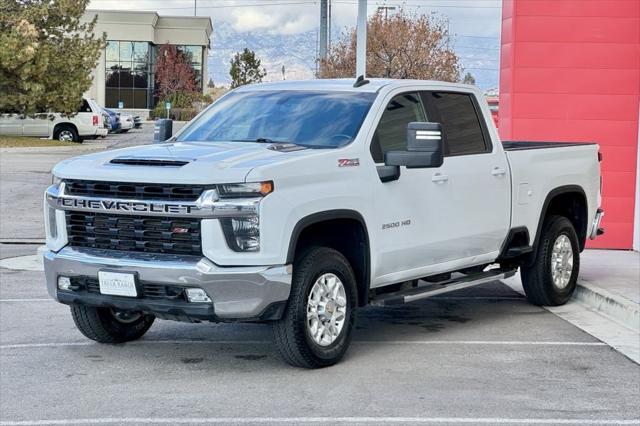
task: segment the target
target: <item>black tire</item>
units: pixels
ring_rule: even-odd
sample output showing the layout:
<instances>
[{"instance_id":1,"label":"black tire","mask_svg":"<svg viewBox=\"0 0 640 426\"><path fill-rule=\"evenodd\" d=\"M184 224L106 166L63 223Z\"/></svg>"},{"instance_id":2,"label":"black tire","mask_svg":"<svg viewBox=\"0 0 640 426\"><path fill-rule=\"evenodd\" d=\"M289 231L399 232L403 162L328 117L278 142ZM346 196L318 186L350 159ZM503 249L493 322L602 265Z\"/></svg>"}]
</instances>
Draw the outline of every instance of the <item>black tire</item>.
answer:
<instances>
[{"instance_id":1,"label":"black tire","mask_svg":"<svg viewBox=\"0 0 640 426\"><path fill-rule=\"evenodd\" d=\"M347 259L339 252L333 249L324 247L314 247L304 253L295 261L294 266L291 293L283 317L272 324L274 338L279 354L283 360L293 366L307 368L320 368L334 365L343 357L349 346L356 317L355 308L357 304L357 285L353 271ZM327 273L335 274L342 282L345 290L346 304L345 322L342 329L334 342L327 346L321 346L313 340L308 330L307 323L307 301L311 290L317 279Z\"/></svg>"},{"instance_id":2,"label":"black tire","mask_svg":"<svg viewBox=\"0 0 640 426\"><path fill-rule=\"evenodd\" d=\"M81 142L77 130L73 126L67 125L63 125L58 127L55 131L54 136L53 134L54 139L61 141L65 141L65 139L61 139L61 135L70 135L71 141L76 142Z\"/></svg>"},{"instance_id":3,"label":"black tire","mask_svg":"<svg viewBox=\"0 0 640 426\"><path fill-rule=\"evenodd\" d=\"M580 254L578 237L572 224L566 217L553 215L547 218L544 223L541 232L540 239L537 249L535 261L529 266L525 265L521 267L522 282L527 298L533 305L556 306L565 304L571 297L575 289L580 266ZM568 237L573 257L573 265L568 284L561 288L555 285L552 276L552 252L554 244L562 235Z\"/></svg>"},{"instance_id":4,"label":"black tire","mask_svg":"<svg viewBox=\"0 0 640 426\"><path fill-rule=\"evenodd\" d=\"M117 319L110 308L101 308L78 305L71 305L71 311L73 319L80 332L88 338L101 343L121 343L135 340L141 337L146 333L153 323L155 319L154 315L140 314L138 318L134 318L124 321Z\"/></svg>"}]
</instances>

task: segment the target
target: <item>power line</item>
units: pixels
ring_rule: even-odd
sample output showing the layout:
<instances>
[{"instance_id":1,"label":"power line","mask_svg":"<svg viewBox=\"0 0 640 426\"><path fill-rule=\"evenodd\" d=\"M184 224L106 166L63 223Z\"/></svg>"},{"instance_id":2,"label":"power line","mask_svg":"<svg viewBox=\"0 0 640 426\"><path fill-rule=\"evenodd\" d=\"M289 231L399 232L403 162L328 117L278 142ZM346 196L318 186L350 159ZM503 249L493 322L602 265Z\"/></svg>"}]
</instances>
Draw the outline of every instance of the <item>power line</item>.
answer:
<instances>
[{"instance_id":1,"label":"power line","mask_svg":"<svg viewBox=\"0 0 640 426\"><path fill-rule=\"evenodd\" d=\"M440 4L432 4L427 1L419 3L400 2L398 3L384 3L387 4L394 4L402 6L428 7L433 8L446 8L469 9L501 9L501 6L491 6L471 5L467 6L446 4L448 5ZM345 4L357 4L357 1L343 0L335 0L336 3Z\"/></svg>"},{"instance_id":2,"label":"power line","mask_svg":"<svg viewBox=\"0 0 640 426\"><path fill-rule=\"evenodd\" d=\"M296 1L291 2L273 3L264 3L242 4L227 5L205 6L198 5L198 9L221 9L226 8L249 7L269 7L273 6L294 5L313 5L317 4L317 1L312 2ZM154 9L161 10L190 10L194 8L191 6L176 6L174 7L157 7Z\"/></svg>"}]
</instances>

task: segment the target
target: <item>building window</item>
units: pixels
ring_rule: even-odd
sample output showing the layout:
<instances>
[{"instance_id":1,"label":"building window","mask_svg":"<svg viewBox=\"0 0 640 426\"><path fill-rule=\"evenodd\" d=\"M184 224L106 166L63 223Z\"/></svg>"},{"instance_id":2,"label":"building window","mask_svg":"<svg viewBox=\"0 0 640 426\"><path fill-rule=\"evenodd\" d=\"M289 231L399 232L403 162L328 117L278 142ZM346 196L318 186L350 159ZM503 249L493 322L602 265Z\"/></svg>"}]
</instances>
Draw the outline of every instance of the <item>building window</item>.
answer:
<instances>
[{"instance_id":1,"label":"building window","mask_svg":"<svg viewBox=\"0 0 640 426\"><path fill-rule=\"evenodd\" d=\"M154 88L153 79L150 78L152 61L152 44L148 42L130 41L108 41L105 54L106 58L105 87L105 107L110 108L118 108L121 103L123 108L144 109L150 109L154 107L149 96Z\"/></svg>"},{"instance_id":2,"label":"building window","mask_svg":"<svg viewBox=\"0 0 640 426\"><path fill-rule=\"evenodd\" d=\"M196 86L199 91L202 91L203 87L202 71L203 55L203 46L189 45L177 45L178 50L184 54L189 64L193 69L196 82Z\"/></svg>"},{"instance_id":3,"label":"building window","mask_svg":"<svg viewBox=\"0 0 640 426\"><path fill-rule=\"evenodd\" d=\"M130 41L118 41L110 40L105 50L106 63L105 78L105 107L110 108L118 108L121 101L124 108L145 109L153 109L158 101L158 97L154 95L157 89L155 81L155 68L158 46L148 42ZM186 57L194 72L198 89L202 91L203 85L202 70L204 46L178 45L177 47Z\"/></svg>"}]
</instances>

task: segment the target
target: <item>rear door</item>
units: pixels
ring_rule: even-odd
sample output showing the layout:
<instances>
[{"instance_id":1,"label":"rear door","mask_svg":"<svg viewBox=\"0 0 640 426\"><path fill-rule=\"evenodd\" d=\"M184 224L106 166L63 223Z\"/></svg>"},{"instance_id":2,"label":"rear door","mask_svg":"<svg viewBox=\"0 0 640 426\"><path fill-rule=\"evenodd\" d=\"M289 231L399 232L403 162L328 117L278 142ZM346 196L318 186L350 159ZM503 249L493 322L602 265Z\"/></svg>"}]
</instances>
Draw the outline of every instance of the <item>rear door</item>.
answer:
<instances>
[{"instance_id":1,"label":"rear door","mask_svg":"<svg viewBox=\"0 0 640 426\"><path fill-rule=\"evenodd\" d=\"M478 102L472 93L426 91L421 93L430 120L441 123L443 131L445 158L441 169L431 171L430 184L439 187L443 190L437 204L431 205L442 213L440 217L448 222L446 226L447 232L446 244L448 260L469 258L486 259L488 255L499 251L502 243L507 234L510 221L510 176L506 155L497 147L493 147L486 122L483 118Z\"/></svg>"},{"instance_id":2,"label":"rear door","mask_svg":"<svg viewBox=\"0 0 640 426\"><path fill-rule=\"evenodd\" d=\"M43 114L43 116L31 117L26 117L23 121L23 136L44 137L49 137L49 128L51 121L48 116L48 114Z\"/></svg>"}]
</instances>

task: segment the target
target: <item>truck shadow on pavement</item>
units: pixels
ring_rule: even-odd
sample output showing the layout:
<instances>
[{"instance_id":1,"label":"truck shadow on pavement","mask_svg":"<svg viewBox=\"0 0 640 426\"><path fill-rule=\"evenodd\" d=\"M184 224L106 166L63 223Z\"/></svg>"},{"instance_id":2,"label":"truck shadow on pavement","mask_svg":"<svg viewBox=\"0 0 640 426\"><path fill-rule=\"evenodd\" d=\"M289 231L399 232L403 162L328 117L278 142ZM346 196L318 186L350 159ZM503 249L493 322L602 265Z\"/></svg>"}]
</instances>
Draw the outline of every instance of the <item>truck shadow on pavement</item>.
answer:
<instances>
[{"instance_id":1,"label":"truck shadow on pavement","mask_svg":"<svg viewBox=\"0 0 640 426\"><path fill-rule=\"evenodd\" d=\"M551 315L541 308L529 305L523 297L499 281L477 289L462 290L449 295L394 307L367 307L359 310L351 347L343 361L347 363L363 357L370 357L392 344L424 343L435 339L439 341L490 340L526 340L525 332L527 324L538 322L538 315ZM190 369L245 369L250 365L283 365L277 356L271 337L271 327L259 324L182 325L163 321L160 327L148 334L148 338L123 346L132 347L145 345L144 356L161 358L166 362L184 366Z\"/></svg>"}]
</instances>

